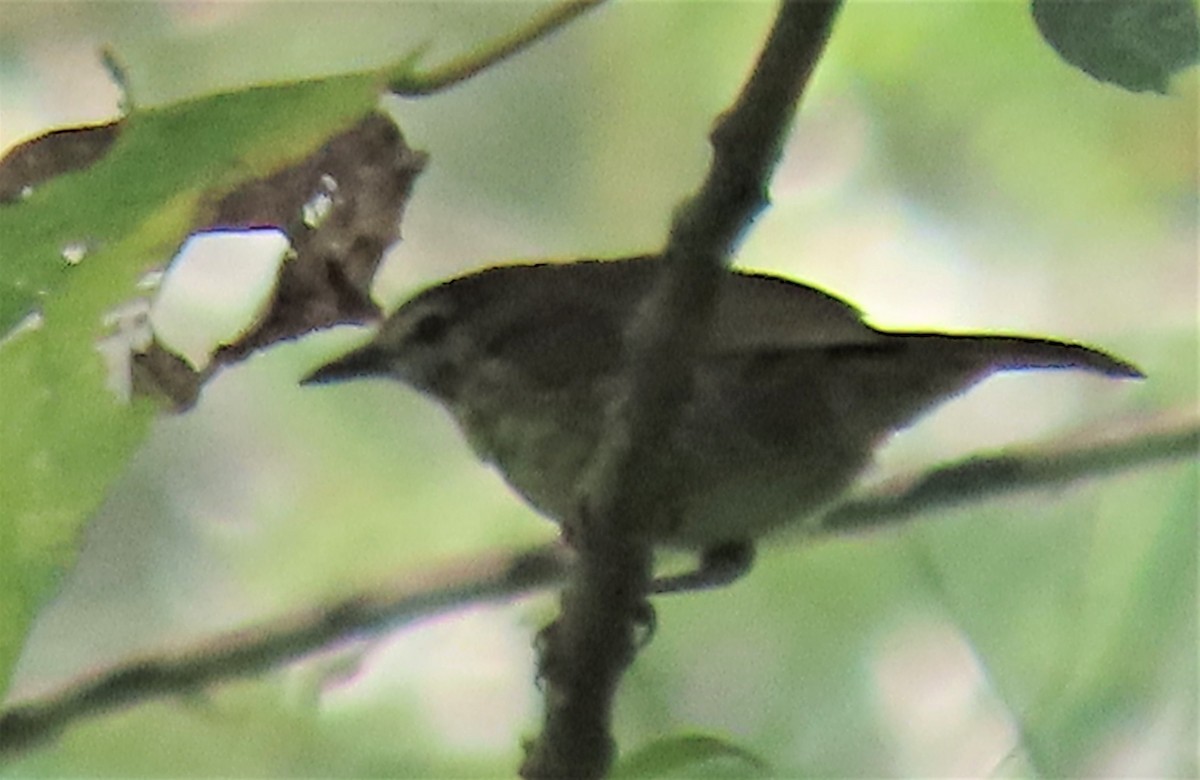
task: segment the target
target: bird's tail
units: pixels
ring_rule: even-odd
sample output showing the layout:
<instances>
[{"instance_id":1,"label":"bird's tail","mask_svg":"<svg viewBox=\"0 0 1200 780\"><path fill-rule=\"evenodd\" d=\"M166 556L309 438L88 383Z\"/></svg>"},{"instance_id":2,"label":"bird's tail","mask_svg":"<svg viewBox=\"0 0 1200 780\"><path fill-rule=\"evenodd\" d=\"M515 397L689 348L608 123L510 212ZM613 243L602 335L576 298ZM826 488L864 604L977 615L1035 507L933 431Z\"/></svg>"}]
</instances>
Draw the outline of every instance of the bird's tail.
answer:
<instances>
[{"instance_id":1,"label":"bird's tail","mask_svg":"<svg viewBox=\"0 0 1200 780\"><path fill-rule=\"evenodd\" d=\"M926 410L998 371L1029 369L1080 369L1116 378L1140 378L1144 376L1135 366L1104 352L1078 344L1038 338L1004 335L913 333L887 333L885 338L865 347L834 353L838 369L831 374L833 402L846 410L844 417L874 436L906 426Z\"/></svg>"},{"instance_id":2,"label":"bird's tail","mask_svg":"<svg viewBox=\"0 0 1200 780\"><path fill-rule=\"evenodd\" d=\"M1029 337L996 335L903 334L913 340L912 345L932 347L933 354L943 354L956 360L967 359L986 371L1033 369L1077 369L1090 371L1116 378L1144 378L1144 374L1134 365L1105 352L1076 343Z\"/></svg>"}]
</instances>

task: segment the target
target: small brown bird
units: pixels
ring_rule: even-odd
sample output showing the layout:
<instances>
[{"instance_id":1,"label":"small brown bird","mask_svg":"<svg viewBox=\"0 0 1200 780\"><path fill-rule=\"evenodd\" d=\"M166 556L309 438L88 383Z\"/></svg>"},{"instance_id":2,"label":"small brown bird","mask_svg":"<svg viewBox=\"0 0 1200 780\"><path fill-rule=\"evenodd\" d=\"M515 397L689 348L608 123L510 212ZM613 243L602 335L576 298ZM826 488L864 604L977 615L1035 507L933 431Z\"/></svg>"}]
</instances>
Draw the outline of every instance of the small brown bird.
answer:
<instances>
[{"instance_id":1,"label":"small brown bird","mask_svg":"<svg viewBox=\"0 0 1200 780\"><path fill-rule=\"evenodd\" d=\"M681 485L681 509L669 527L653 532L660 544L701 550L706 555L698 578L663 581L658 592L731 580L749 567L755 540L777 528L803 525L843 493L868 463L875 447L890 433L914 421L923 412L996 371L1037 368L1076 368L1123 379L1143 376L1132 364L1079 344L1021 336L880 331L865 324L856 308L818 289L770 275L729 270L722 280L707 342L698 351L692 398L660 451ZM419 293L389 316L371 342L314 372L306 384L376 376L397 379L433 397L452 413L480 458L496 465L515 489L540 512L560 523L576 510L580 479L604 430L606 403L622 365L623 333L642 295L651 287L658 266L653 258L501 266L456 278Z\"/></svg>"}]
</instances>

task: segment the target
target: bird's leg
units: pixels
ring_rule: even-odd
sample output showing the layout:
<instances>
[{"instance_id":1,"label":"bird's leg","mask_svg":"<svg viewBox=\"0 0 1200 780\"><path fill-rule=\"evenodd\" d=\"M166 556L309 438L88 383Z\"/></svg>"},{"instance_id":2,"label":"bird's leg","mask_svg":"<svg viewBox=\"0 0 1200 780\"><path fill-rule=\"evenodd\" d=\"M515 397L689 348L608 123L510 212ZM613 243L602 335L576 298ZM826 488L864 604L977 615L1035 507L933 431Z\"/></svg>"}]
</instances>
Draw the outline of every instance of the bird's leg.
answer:
<instances>
[{"instance_id":1,"label":"bird's leg","mask_svg":"<svg viewBox=\"0 0 1200 780\"><path fill-rule=\"evenodd\" d=\"M752 567L755 555L755 548L751 542L730 542L702 550L697 568L689 572L657 578L652 582L650 591L652 595L710 589L730 584L749 572Z\"/></svg>"}]
</instances>

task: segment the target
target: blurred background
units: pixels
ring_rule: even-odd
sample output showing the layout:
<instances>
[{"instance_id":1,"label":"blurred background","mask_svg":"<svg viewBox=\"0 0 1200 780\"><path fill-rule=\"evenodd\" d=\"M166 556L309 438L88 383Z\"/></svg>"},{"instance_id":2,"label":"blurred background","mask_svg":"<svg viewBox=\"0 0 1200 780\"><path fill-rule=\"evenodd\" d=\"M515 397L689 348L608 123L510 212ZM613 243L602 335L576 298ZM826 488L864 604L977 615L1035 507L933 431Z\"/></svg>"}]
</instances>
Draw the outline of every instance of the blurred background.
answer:
<instances>
[{"instance_id":1,"label":"blurred background","mask_svg":"<svg viewBox=\"0 0 1200 780\"><path fill-rule=\"evenodd\" d=\"M736 262L804 280L855 302L879 327L1000 330L1073 339L1105 348L1140 365L1150 378L1139 384L1052 373L999 376L941 409L887 445L866 483L983 450L1141 420L1197 406L1197 72L1177 77L1170 97L1131 94L1095 82L1062 62L1038 36L1025 3L851 3L840 18L772 185L773 205L750 232ZM724 591L660 600L658 634L627 676L619 703L617 734L625 750L680 732L713 733L761 754L784 776L1193 776L1196 772L1196 464L1177 462L942 513L898 529L801 548L778 539L750 578ZM162 420L90 526L83 554L30 639L10 700L33 696L90 669L262 619L458 556L552 539L556 533L474 458L443 411L414 393L382 382L299 389L297 378L364 335L344 328L272 350L217 376L190 413ZM628 255L660 248L673 207L698 184L708 160L707 129L739 88L771 22L771 3L627 3L600 9L529 52L445 94L418 100L383 99L412 145L432 155L374 294L389 309L425 284L484 265L530 258ZM57 742L0 769L1 776L489 776L511 774L539 718L530 639L555 612L552 595L464 610L185 699L146 704L72 728ZM513 29L543 6L526 3L4 3L0 11L0 149L52 127L114 118L120 98L97 54L107 44L126 66L133 101L147 107L262 82L317 77L380 65L426 43L431 64Z\"/></svg>"}]
</instances>

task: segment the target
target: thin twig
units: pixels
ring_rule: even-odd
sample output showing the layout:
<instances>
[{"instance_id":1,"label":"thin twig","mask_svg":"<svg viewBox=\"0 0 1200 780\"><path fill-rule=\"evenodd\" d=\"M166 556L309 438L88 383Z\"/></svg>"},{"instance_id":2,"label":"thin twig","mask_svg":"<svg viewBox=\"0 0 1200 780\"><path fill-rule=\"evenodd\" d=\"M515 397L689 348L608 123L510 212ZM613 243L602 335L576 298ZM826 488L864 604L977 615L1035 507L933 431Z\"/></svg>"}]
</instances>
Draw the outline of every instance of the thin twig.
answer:
<instances>
[{"instance_id":1,"label":"thin twig","mask_svg":"<svg viewBox=\"0 0 1200 780\"><path fill-rule=\"evenodd\" d=\"M558 544L518 552L496 552L407 576L400 580L324 605L221 635L172 652L150 655L93 673L54 692L8 706L0 715L0 758L11 758L54 737L72 724L125 706L189 692L236 678L256 675L336 643L396 630L421 618L556 585L567 574L568 552ZM978 503L1008 493L1054 486L1161 462L1195 457L1200 451L1200 420L1167 414L1160 419L1064 445L1062 440L978 456L894 480L853 497L826 515L822 536L890 527L933 511Z\"/></svg>"},{"instance_id":2,"label":"thin twig","mask_svg":"<svg viewBox=\"0 0 1200 780\"><path fill-rule=\"evenodd\" d=\"M728 263L736 241L766 202L765 192L799 99L822 50L840 1L806 2L784 0L755 69L734 104L717 123L712 135L714 153L707 177L696 194L679 206L662 256L662 269L625 332L625 368L607 415L606 435L596 450L580 492L577 514L568 527L579 556L562 596L560 617L541 635L539 669L544 685L544 718L541 732L529 747L520 771L524 778L604 777L613 761L616 747L610 729L613 701L621 676L635 656L638 624L649 619L646 597L652 574L654 529L669 521L675 496L673 475L661 453L670 447L672 429L691 394L695 345L704 342L722 268Z\"/></svg>"},{"instance_id":3,"label":"thin twig","mask_svg":"<svg viewBox=\"0 0 1200 780\"><path fill-rule=\"evenodd\" d=\"M567 566L566 551L557 544L519 553L497 552L408 576L387 585L243 629L233 631L176 651L133 660L91 675L52 694L13 706L0 713L0 758L10 757L52 738L73 722L140 701L192 691L220 681L256 675L337 642L390 631L428 615L449 610L462 605L501 599L553 584L561 578Z\"/></svg>"},{"instance_id":4,"label":"thin twig","mask_svg":"<svg viewBox=\"0 0 1200 780\"><path fill-rule=\"evenodd\" d=\"M872 530L922 514L1019 490L1030 490L1041 486L1062 485L1077 480L1132 468L1148 462L1194 456L1200 449L1200 424L1193 420L1179 421L1178 416L1165 415L1128 431L1111 430L1103 437L1090 436L1084 441L1060 440L1053 443L979 456L891 481L840 505L822 518L818 535L845 534L860 530Z\"/></svg>"},{"instance_id":5,"label":"thin twig","mask_svg":"<svg viewBox=\"0 0 1200 780\"><path fill-rule=\"evenodd\" d=\"M605 0L570 0L552 8L509 36L494 41L484 50L469 53L427 72L408 72L394 76L388 83L388 89L394 94L406 97L417 97L442 91L465 81L505 59L516 54L567 24L580 15L605 2Z\"/></svg>"}]
</instances>

